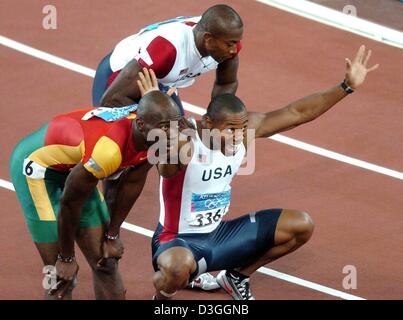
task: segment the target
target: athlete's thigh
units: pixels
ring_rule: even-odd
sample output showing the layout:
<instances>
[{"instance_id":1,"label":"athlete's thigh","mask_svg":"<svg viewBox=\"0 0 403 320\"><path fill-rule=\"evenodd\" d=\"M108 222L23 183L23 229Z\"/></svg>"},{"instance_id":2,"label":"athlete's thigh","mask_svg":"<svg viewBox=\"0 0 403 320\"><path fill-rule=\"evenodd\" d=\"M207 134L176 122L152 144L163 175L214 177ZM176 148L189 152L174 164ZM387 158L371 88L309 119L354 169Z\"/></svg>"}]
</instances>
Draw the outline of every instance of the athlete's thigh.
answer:
<instances>
[{"instance_id":1,"label":"athlete's thigh","mask_svg":"<svg viewBox=\"0 0 403 320\"><path fill-rule=\"evenodd\" d=\"M21 141L14 150L10 162L10 173L17 196L22 208L25 219L33 241L37 243L53 243L57 242L57 220L58 205L66 175L58 176L56 178L51 175L52 171L40 166L27 158L32 152L43 146L47 125L46 125Z\"/></svg>"},{"instance_id":2,"label":"athlete's thigh","mask_svg":"<svg viewBox=\"0 0 403 320\"><path fill-rule=\"evenodd\" d=\"M108 81L112 73L112 71L110 67L110 57L112 53L110 53L102 59L97 68L93 83L92 94L93 105L96 106L100 106L102 97L106 90Z\"/></svg>"},{"instance_id":3,"label":"athlete's thigh","mask_svg":"<svg viewBox=\"0 0 403 320\"><path fill-rule=\"evenodd\" d=\"M233 220L222 222L219 227L215 230L211 240L212 252L212 258L207 270L209 271L225 269L229 269L246 266L274 246L274 239L277 223L283 209L267 209L245 215Z\"/></svg>"}]
</instances>

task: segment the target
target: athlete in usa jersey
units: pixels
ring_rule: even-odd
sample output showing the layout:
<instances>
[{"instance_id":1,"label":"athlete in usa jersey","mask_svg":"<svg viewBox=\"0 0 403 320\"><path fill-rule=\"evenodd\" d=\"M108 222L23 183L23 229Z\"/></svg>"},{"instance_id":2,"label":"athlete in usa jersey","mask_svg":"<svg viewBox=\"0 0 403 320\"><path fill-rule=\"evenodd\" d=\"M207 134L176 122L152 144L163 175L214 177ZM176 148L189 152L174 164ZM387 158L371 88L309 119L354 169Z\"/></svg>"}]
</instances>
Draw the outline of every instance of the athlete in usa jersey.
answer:
<instances>
[{"instance_id":1,"label":"athlete in usa jersey","mask_svg":"<svg viewBox=\"0 0 403 320\"><path fill-rule=\"evenodd\" d=\"M243 23L238 14L231 8L225 5L217 5L210 8L200 17L181 17L153 24L144 28L137 33L124 39L117 44L111 53L106 56L98 66L93 85L93 105L98 106L122 106L131 104L139 100L140 94L137 84L138 74L144 67L153 69L157 76L161 90L171 87L183 88L191 85L198 76L212 70L216 70L216 80L213 87L212 96L224 93L235 93L238 85L237 74L239 60L238 53L242 47L240 42L243 32ZM172 97L182 110L182 105L176 93Z\"/></svg>"},{"instance_id":2,"label":"athlete in usa jersey","mask_svg":"<svg viewBox=\"0 0 403 320\"><path fill-rule=\"evenodd\" d=\"M248 112L240 99L231 94L223 94L216 97L209 104L207 112L195 126L196 134L189 135L190 141L182 145L178 154L184 150L192 155L179 163L158 164L159 172L162 177L160 196L161 209L160 220L153 237L152 244L153 264L155 271L153 279L157 299L170 299L178 290L182 289L199 274L208 271L222 270L217 277L217 284L236 300L249 300L254 299L250 289L249 276L264 265L296 250L309 240L313 232L314 225L309 215L305 211L278 208L255 211L233 220L221 219L227 213L231 200L230 182L240 167L240 162L250 141L256 138L266 138L283 131L289 130L317 118L350 94L363 83L368 73L378 68L378 65L367 67L371 52L365 53L365 47L361 46L353 60L346 59L345 79L340 84L298 100L282 108L267 113ZM201 139L204 130L212 133L208 139ZM148 90L158 90L156 85Z\"/></svg>"},{"instance_id":3,"label":"athlete in usa jersey","mask_svg":"<svg viewBox=\"0 0 403 320\"><path fill-rule=\"evenodd\" d=\"M209 233L216 229L224 216L229 210L231 199L231 181L238 171L244 158L246 151L245 147L242 143L234 156L225 156L222 152L208 148L202 141L197 133L192 140L194 151L192 158L185 168L172 178L162 178L160 182L160 223L163 228L159 237L160 243L174 238L178 235L186 233Z\"/></svg>"}]
</instances>

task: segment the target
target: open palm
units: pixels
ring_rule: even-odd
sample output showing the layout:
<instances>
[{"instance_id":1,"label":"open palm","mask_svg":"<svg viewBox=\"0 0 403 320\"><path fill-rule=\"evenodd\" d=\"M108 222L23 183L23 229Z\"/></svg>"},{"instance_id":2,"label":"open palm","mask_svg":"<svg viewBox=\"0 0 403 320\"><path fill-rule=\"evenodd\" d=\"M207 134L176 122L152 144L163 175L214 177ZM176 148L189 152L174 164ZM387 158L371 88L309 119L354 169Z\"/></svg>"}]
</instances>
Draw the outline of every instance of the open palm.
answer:
<instances>
[{"instance_id":1,"label":"open palm","mask_svg":"<svg viewBox=\"0 0 403 320\"><path fill-rule=\"evenodd\" d=\"M366 67L368 63L371 55L371 49L366 53L366 49L363 44L359 49L355 57L352 62L347 58L346 59L347 66L346 69L346 78L348 85L354 89L359 87L365 80L367 74L372 71L376 70L379 66L379 63L369 68Z\"/></svg>"}]
</instances>

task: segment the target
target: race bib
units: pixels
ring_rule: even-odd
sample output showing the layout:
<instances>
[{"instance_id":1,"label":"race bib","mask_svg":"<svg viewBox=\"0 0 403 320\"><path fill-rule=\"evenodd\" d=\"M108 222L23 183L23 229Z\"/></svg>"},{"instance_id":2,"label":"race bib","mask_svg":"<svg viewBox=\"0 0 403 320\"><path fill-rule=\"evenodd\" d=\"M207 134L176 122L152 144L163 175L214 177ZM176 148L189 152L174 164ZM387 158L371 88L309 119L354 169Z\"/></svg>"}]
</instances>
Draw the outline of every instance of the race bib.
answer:
<instances>
[{"instance_id":1,"label":"race bib","mask_svg":"<svg viewBox=\"0 0 403 320\"><path fill-rule=\"evenodd\" d=\"M194 226L198 226L202 227L220 221L224 215L228 212L231 199L231 190L220 192L221 193L198 194L192 193L191 206L191 217L188 221L189 225Z\"/></svg>"},{"instance_id":2,"label":"race bib","mask_svg":"<svg viewBox=\"0 0 403 320\"><path fill-rule=\"evenodd\" d=\"M26 158L25 160L24 158L23 169L23 174L28 177L32 179L44 179L46 170L46 168L34 162L28 158Z\"/></svg>"},{"instance_id":3,"label":"race bib","mask_svg":"<svg viewBox=\"0 0 403 320\"><path fill-rule=\"evenodd\" d=\"M94 117L97 117L102 119L107 122L115 121L124 118L129 117L131 113L136 111L138 106L137 104L127 106L123 107L110 108L106 107L101 107L93 109L86 113L82 118L83 121L88 120Z\"/></svg>"}]
</instances>

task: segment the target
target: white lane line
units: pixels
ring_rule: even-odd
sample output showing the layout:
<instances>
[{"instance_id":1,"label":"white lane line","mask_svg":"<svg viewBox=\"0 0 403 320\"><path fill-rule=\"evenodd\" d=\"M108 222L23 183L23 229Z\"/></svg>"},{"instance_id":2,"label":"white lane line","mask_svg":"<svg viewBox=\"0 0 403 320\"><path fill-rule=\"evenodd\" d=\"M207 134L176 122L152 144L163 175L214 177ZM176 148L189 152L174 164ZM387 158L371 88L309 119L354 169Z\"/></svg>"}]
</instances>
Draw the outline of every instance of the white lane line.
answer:
<instances>
[{"instance_id":1,"label":"white lane line","mask_svg":"<svg viewBox=\"0 0 403 320\"><path fill-rule=\"evenodd\" d=\"M342 12L305 0L256 0L256 1L276 8L285 11L298 15L311 20L343 30L392 46L403 49L403 32L374 23L355 16L346 14Z\"/></svg>"},{"instance_id":2,"label":"white lane line","mask_svg":"<svg viewBox=\"0 0 403 320\"><path fill-rule=\"evenodd\" d=\"M293 276L271 269L264 267L262 267L257 270L260 273L304 287L327 294L333 296L341 298L347 300L365 300L367 299L340 291L309 281ZM143 235L149 237L153 237L153 231L124 221L121 227L129 231ZM0 187L13 191L15 191L12 183L2 179L0 179Z\"/></svg>"},{"instance_id":3,"label":"white lane line","mask_svg":"<svg viewBox=\"0 0 403 320\"><path fill-rule=\"evenodd\" d=\"M15 191L13 184L11 182L1 179L0 180L0 187L13 191Z\"/></svg>"},{"instance_id":4,"label":"white lane line","mask_svg":"<svg viewBox=\"0 0 403 320\"><path fill-rule=\"evenodd\" d=\"M257 271L263 274L270 276L301 286L309 288L313 290L318 291L337 297L347 300L365 300L367 299L357 296L353 295L340 291L309 281L293 276L271 269L264 267L260 267Z\"/></svg>"},{"instance_id":5,"label":"white lane line","mask_svg":"<svg viewBox=\"0 0 403 320\"><path fill-rule=\"evenodd\" d=\"M0 44L13 49L20 52L34 57L59 66L76 72L90 77L94 78L95 74L95 70L91 69L75 63L56 56L34 48L0 35Z\"/></svg>"},{"instance_id":6,"label":"white lane line","mask_svg":"<svg viewBox=\"0 0 403 320\"><path fill-rule=\"evenodd\" d=\"M125 229L151 238L152 237L154 232L150 230L131 224L127 222L123 222L122 227L123 228Z\"/></svg>"},{"instance_id":7,"label":"white lane line","mask_svg":"<svg viewBox=\"0 0 403 320\"><path fill-rule=\"evenodd\" d=\"M390 169L354 158L322 148L313 145L291 138L282 135L276 134L278 135L271 136L270 139L307 151L312 153L332 159L365 169L385 175L395 178L403 180L403 173L401 172Z\"/></svg>"}]
</instances>

